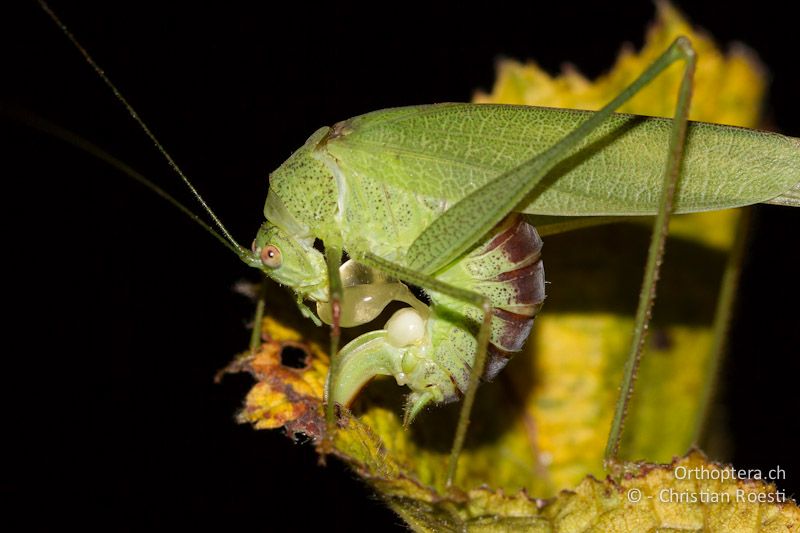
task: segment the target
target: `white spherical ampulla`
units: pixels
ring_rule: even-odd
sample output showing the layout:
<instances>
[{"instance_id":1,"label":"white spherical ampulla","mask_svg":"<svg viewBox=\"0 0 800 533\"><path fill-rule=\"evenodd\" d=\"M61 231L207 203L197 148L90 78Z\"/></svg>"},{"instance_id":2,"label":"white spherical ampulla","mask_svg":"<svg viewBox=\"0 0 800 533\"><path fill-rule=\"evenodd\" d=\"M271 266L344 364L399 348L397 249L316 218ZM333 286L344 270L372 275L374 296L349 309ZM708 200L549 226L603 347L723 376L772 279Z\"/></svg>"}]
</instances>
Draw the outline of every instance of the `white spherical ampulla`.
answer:
<instances>
[{"instance_id":1,"label":"white spherical ampulla","mask_svg":"<svg viewBox=\"0 0 800 533\"><path fill-rule=\"evenodd\" d=\"M398 310L386 323L385 328L387 331L387 339L394 347L404 347L409 346L418 342L425 336L425 322L418 311L410 307Z\"/></svg>"}]
</instances>

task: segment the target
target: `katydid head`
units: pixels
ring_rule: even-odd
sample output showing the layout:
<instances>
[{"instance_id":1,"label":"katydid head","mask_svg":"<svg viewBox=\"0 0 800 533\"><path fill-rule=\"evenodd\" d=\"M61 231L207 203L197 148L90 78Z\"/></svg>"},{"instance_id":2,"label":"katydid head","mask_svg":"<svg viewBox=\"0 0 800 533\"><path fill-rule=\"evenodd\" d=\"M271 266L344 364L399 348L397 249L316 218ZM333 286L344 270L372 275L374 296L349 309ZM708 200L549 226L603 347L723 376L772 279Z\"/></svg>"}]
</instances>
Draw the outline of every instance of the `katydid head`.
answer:
<instances>
[{"instance_id":1,"label":"katydid head","mask_svg":"<svg viewBox=\"0 0 800 533\"><path fill-rule=\"evenodd\" d=\"M299 237L269 221L262 224L252 245L252 252L258 260L258 267L268 276L279 283L290 287L300 296L314 300L327 298L327 284L325 260L321 252L314 248L314 237Z\"/></svg>"},{"instance_id":2,"label":"katydid head","mask_svg":"<svg viewBox=\"0 0 800 533\"><path fill-rule=\"evenodd\" d=\"M324 237L312 228L314 219L331 220L336 208L335 198L330 206L325 201L333 197L328 193L334 179L325 163L315 158L314 151L327 135L329 128L320 128L276 170L270 176L270 186L264 209L266 221L261 227L254 241L252 250L257 262L256 266L277 282L292 288L300 299L309 299L319 301L328 301L327 266L323 254L314 247L315 237Z\"/></svg>"}]
</instances>

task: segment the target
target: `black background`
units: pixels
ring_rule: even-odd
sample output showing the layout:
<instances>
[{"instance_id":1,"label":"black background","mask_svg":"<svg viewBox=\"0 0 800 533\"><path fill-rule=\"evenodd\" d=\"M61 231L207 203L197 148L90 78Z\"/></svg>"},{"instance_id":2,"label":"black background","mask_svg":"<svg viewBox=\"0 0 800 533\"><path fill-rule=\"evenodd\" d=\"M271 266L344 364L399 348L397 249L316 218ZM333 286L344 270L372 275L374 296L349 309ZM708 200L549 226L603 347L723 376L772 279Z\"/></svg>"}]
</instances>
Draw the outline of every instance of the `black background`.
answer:
<instances>
[{"instance_id":1,"label":"black background","mask_svg":"<svg viewBox=\"0 0 800 533\"><path fill-rule=\"evenodd\" d=\"M13 317L5 328L14 334L3 359L4 466L0 478L2 503L25 530L79 523L113 529L218 526L228 529L401 528L401 522L338 462L320 469L310 446L295 445L279 432L254 431L233 421L251 380L243 375L214 386L212 375L246 345L251 304L231 291L234 282L256 276L163 201L86 154L26 128L2 122L2 175L8 267L7 305ZM534 58L552 72L568 59L592 77L611 65L623 41L640 46L655 9L650 2L483 4L479 6L387 4L274 5L123 2L90 4L59 1L51 5L115 81L236 236L248 244L261 221L268 176L315 128L374 109L417 103L470 100L473 89L491 87L496 57ZM738 467L785 468L787 492L800 493L800 463L797 458L798 302L797 274L799 214L787 208L759 207L724 376L726 412L736 445L729 457ZM41 10L31 1L4 15L2 103L39 114L94 141L183 198L182 186L116 101ZM794 16L781 12L780 1L683 5L688 15L723 43L739 39L757 50L772 75L768 124L790 135L800 136L800 84Z\"/></svg>"}]
</instances>

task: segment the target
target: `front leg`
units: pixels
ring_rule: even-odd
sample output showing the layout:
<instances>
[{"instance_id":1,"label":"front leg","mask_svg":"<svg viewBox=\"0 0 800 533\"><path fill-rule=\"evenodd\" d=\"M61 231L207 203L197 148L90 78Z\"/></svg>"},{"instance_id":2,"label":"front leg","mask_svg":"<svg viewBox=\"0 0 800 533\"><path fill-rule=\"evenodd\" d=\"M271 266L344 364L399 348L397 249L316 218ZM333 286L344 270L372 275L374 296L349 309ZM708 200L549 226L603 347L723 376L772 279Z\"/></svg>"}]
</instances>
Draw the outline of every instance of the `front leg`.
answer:
<instances>
[{"instance_id":1,"label":"front leg","mask_svg":"<svg viewBox=\"0 0 800 533\"><path fill-rule=\"evenodd\" d=\"M332 315L330 353L330 368L326 388L330 387L329 383L338 365L338 352L340 338L341 306L343 295L342 284L339 269L341 264L342 254L342 247L326 244L325 253L328 275L329 299ZM326 440L331 438L336 425L335 406L334 402L329 402L326 406L326 419L327 425Z\"/></svg>"}]
</instances>

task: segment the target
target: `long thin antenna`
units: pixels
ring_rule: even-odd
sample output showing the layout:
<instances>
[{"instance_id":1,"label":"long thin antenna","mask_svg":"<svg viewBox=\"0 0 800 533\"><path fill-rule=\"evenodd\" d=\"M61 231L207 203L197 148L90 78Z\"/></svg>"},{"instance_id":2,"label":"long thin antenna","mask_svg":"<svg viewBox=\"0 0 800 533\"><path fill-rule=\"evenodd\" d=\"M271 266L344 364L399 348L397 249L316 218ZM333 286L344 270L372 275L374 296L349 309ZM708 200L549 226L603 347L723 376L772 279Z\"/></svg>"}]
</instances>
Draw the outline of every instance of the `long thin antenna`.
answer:
<instances>
[{"instance_id":1,"label":"long thin antenna","mask_svg":"<svg viewBox=\"0 0 800 533\"><path fill-rule=\"evenodd\" d=\"M240 258L244 259L250 257L251 253L243 247L235 240L182 171L170 155L165 149L132 106L107 76L84 47L79 42L44 0L38 0L41 7L55 23L78 50L83 57L113 93L154 144L173 169L180 177L211 218L220 231L231 244ZM155 186L147 185L166 199L165 193Z\"/></svg>"},{"instance_id":2,"label":"long thin antenna","mask_svg":"<svg viewBox=\"0 0 800 533\"><path fill-rule=\"evenodd\" d=\"M243 256L239 250L198 215L185 205L132 167L85 138L74 132L61 127L30 112L22 112L0 107L0 115L4 115L23 124L66 142L108 164L143 185L175 207L213 236L224 246L239 256L243 260L252 266L258 267L259 261L253 262L253 254L248 253Z\"/></svg>"}]
</instances>

